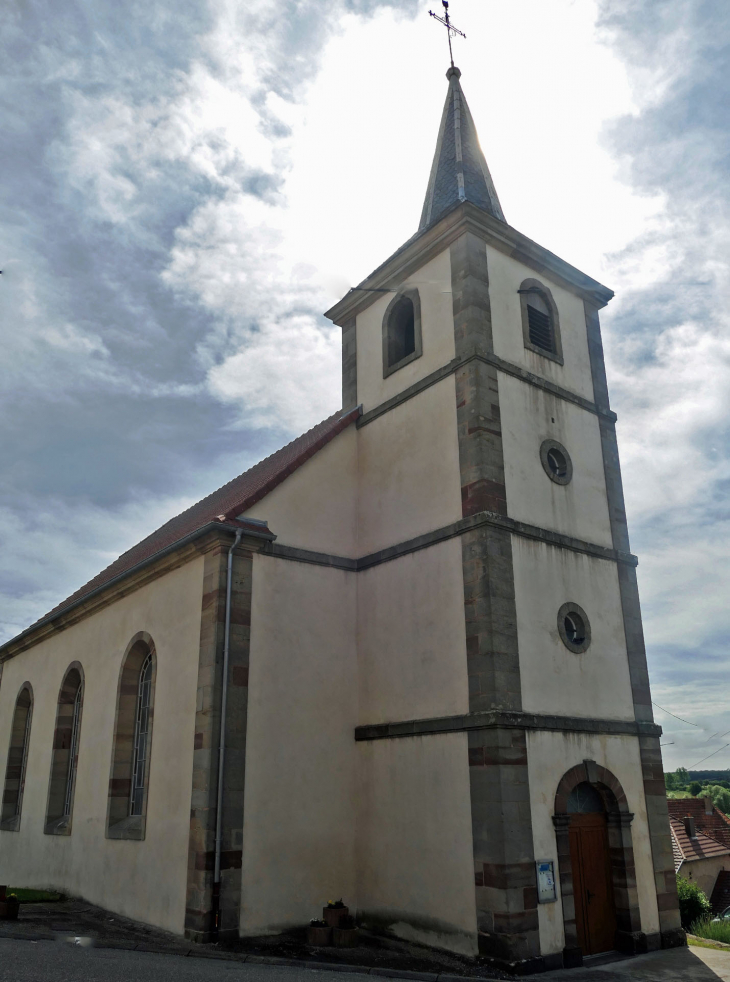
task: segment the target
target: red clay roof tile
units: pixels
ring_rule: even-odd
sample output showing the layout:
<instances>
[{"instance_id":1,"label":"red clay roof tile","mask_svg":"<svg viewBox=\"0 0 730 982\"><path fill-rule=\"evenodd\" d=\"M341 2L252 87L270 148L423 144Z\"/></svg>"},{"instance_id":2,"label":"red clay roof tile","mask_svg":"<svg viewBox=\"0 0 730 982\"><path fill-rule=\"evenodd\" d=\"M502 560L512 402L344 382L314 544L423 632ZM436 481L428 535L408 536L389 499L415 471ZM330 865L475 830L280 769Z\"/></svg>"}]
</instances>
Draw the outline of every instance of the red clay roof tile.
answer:
<instances>
[{"instance_id":1,"label":"red clay roof tile","mask_svg":"<svg viewBox=\"0 0 730 982\"><path fill-rule=\"evenodd\" d=\"M705 798L687 798L685 799L668 799L669 818L681 820L687 815L691 815L695 820L697 829L717 841L730 848L730 819L713 805L711 814L706 814Z\"/></svg>"},{"instance_id":2,"label":"red clay roof tile","mask_svg":"<svg viewBox=\"0 0 730 982\"><path fill-rule=\"evenodd\" d=\"M673 851L675 855L675 868L678 868L677 858L681 858L682 862L690 862L696 860L725 855L730 855L730 848L697 830L696 837L690 838L687 834L683 821L670 818L670 825L673 841Z\"/></svg>"}]
</instances>

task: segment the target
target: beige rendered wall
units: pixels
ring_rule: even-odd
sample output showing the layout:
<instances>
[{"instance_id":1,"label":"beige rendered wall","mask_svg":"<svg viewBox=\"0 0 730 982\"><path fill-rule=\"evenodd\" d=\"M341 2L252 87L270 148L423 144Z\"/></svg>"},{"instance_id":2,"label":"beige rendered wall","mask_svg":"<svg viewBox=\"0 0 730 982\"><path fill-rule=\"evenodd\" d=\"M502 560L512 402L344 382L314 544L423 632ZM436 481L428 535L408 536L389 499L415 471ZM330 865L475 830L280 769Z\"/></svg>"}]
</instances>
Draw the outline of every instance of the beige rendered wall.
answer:
<instances>
[{"instance_id":1,"label":"beige rendered wall","mask_svg":"<svg viewBox=\"0 0 730 982\"><path fill-rule=\"evenodd\" d=\"M540 274L496 249L487 246L490 298L495 354L592 401L594 397L588 349L584 307L581 299L553 282L544 274ZM558 308L564 361L563 366L524 347L519 290L523 280L528 278L536 279L548 287Z\"/></svg>"},{"instance_id":2,"label":"beige rendered wall","mask_svg":"<svg viewBox=\"0 0 730 982\"><path fill-rule=\"evenodd\" d=\"M0 833L0 882L26 887L57 888L124 915L182 934L184 922L203 564L201 556L5 663L0 698L0 774L4 778L10 727L17 691L26 679L33 685L34 707L20 831ZM105 839L108 792L117 688L123 655L131 638L141 630L151 634L158 654L146 832L143 842ZM85 685L72 830L70 837L43 834L57 701L62 679L70 662L79 661L84 669Z\"/></svg>"},{"instance_id":3,"label":"beige rendered wall","mask_svg":"<svg viewBox=\"0 0 730 982\"><path fill-rule=\"evenodd\" d=\"M719 872L726 869L730 869L730 856L726 855L683 863L678 870L678 875L689 881L695 883L710 899Z\"/></svg>"},{"instance_id":4,"label":"beige rendered wall","mask_svg":"<svg viewBox=\"0 0 730 982\"><path fill-rule=\"evenodd\" d=\"M450 252L446 249L397 286L399 290L418 288L421 304L422 356L383 379L382 324L385 312L395 293L384 294L357 317L357 367L358 399L368 411L451 361L455 356L451 283Z\"/></svg>"},{"instance_id":5,"label":"beige rendered wall","mask_svg":"<svg viewBox=\"0 0 730 982\"><path fill-rule=\"evenodd\" d=\"M462 518L459 459L454 378L449 376L358 430L359 512L359 534L358 553L362 556L444 526Z\"/></svg>"},{"instance_id":6,"label":"beige rendered wall","mask_svg":"<svg viewBox=\"0 0 730 982\"><path fill-rule=\"evenodd\" d=\"M308 923L328 900L341 897L356 907L355 853L355 728L357 711L355 626L356 573L255 555L253 576L242 882L241 934L271 933Z\"/></svg>"},{"instance_id":7,"label":"beige rendered wall","mask_svg":"<svg viewBox=\"0 0 730 982\"><path fill-rule=\"evenodd\" d=\"M358 613L359 720L361 724L468 713L468 699L461 539L456 538L360 572L357 579Z\"/></svg>"},{"instance_id":8,"label":"beige rendered wall","mask_svg":"<svg viewBox=\"0 0 730 982\"><path fill-rule=\"evenodd\" d=\"M358 742L360 803L358 825L358 854L359 912L367 923L407 939L470 955L477 953L467 737L464 733Z\"/></svg>"},{"instance_id":9,"label":"beige rendered wall","mask_svg":"<svg viewBox=\"0 0 730 982\"><path fill-rule=\"evenodd\" d=\"M342 556L355 557L357 553L356 509L357 497L357 431L354 423L339 434L258 503L245 512L246 516L268 521L269 527L283 544Z\"/></svg>"},{"instance_id":10,"label":"beige rendered wall","mask_svg":"<svg viewBox=\"0 0 730 982\"><path fill-rule=\"evenodd\" d=\"M598 418L593 414L506 374L499 372L498 379L508 513L512 518L611 548L612 544ZM573 477L568 485L555 484L547 475L540 461L540 445L547 439L557 440L568 450L573 464Z\"/></svg>"},{"instance_id":11,"label":"beige rendered wall","mask_svg":"<svg viewBox=\"0 0 730 982\"><path fill-rule=\"evenodd\" d=\"M635 815L631 826L642 931L652 933L659 931L659 922L638 743L635 737L532 731L527 734L528 766L535 858L539 860L554 860L556 872L558 868L555 832L552 819L556 789L565 772L586 759L592 759L610 770L619 780L627 797L628 809ZM541 946L542 954L558 952L564 947L562 906L559 894L556 903L538 905Z\"/></svg>"},{"instance_id":12,"label":"beige rendered wall","mask_svg":"<svg viewBox=\"0 0 730 982\"><path fill-rule=\"evenodd\" d=\"M512 535L512 543L523 706L524 711L562 715L634 720L634 713L616 567L614 563ZM576 654L567 649L558 634L557 617L559 608L569 600L583 607L590 621L592 640L587 652Z\"/></svg>"}]
</instances>

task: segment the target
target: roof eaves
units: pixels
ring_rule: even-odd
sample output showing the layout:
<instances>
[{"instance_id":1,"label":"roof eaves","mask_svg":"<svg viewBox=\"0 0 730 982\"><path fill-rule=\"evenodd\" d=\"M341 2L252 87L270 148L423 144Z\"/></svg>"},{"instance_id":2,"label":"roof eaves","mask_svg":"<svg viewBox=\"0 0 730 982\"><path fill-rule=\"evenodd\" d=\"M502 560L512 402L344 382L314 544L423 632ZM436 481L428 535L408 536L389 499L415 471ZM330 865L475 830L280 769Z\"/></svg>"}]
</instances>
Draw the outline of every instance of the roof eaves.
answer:
<instances>
[{"instance_id":1,"label":"roof eaves","mask_svg":"<svg viewBox=\"0 0 730 982\"><path fill-rule=\"evenodd\" d=\"M614 297L613 291L539 244L468 200L455 203L428 226L420 230L327 311L324 316L341 326L375 302L383 289L394 290L424 263L446 248L465 231L476 231L493 247L533 269L539 274L546 274L571 291L582 296L600 309Z\"/></svg>"},{"instance_id":2,"label":"roof eaves","mask_svg":"<svg viewBox=\"0 0 730 982\"><path fill-rule=\"evenodd\" d=\"M277 536L266 527L253 525L245 521L229 519L225 521L210 521L172 543L164 547L133 566L95 588L61 609L53 612L35 623L15 637L0 645L0 661L4 650L16 644L59 618L64 616L84 603L181 548L191 543L205 534L214 530L234 531L243 527L248 535L268 541L274 541Z\"/></svg>"}]
</instances>

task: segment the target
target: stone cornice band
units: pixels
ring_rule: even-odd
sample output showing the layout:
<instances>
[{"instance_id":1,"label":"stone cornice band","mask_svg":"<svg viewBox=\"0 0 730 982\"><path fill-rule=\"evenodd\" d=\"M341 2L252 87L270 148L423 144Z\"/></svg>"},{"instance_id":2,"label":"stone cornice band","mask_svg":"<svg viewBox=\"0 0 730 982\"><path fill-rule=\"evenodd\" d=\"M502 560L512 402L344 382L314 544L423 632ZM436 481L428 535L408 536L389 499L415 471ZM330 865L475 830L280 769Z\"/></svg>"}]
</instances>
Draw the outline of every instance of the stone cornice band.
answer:
<instances>
[{"instance_id":1,"label":"stone cornice band","mask_svg":"<svg viewBox=\"0 0 730 982\"><path fill-rule=\"evenodd\" d=\"M518 366L482 349L478 349L464 358L456 358L386 401L362 414L355 424L359 428L366 425L384 414L446 378L474 360L482 361L495 367L500 371L530 385L537 387L567 402L571 403L612 423L617 419L615 412L599 409L593 402L550 381L537 376Z\"/></svg>"},{"instance_id":2,"label":"stone cornice band","mask_svg":"<svg viewBox=\"0 0 730 982\"><path fill-rule=\"evenodd\" d=\"M359 572L461 535L476 528L487 525L503 529L521 537L543 542L549 545L588 555L602 560L635 566L639 563L635 556L581 540L556 532L534 526L491 512L482 512L462 519L441 528L359 558L351 558L327 554L289 546L276 542L267 542L260 554L282 559L338 568L352 572Z\"/></svg>"},{"instance_id":3,"label":"stone cornice band","mask_svg":"<svg viewBox=\"0 0 730 982\"><path fill-rule=\"evenodd\" d=\"M452 716L363 725L355 728L355 741L366 741L488 729L511 729L590 733L606 735L650 736L659 737L663 729L655 723L594 718L568 717L509 711L493 710Z\"/></svg>"},{"instance_id":4,"label":"stone cornice band","mask_svg":"<svg viewBox=\"0 0 730 982\"><path fill-rule=\"evenodd\" d=\"M472 203L467 201L456 206L434 225L416 234L354 289L350 291L324 315L341 326L364 310L377 299L377 293L384 289L396 289L415 271L447 248L457 239L467 232L472 232L491 246L521 262L539 274L546 274L553 281L600 309L614 296L612 291L505 223L494 218Z\"/></svg>"}]
</instances>

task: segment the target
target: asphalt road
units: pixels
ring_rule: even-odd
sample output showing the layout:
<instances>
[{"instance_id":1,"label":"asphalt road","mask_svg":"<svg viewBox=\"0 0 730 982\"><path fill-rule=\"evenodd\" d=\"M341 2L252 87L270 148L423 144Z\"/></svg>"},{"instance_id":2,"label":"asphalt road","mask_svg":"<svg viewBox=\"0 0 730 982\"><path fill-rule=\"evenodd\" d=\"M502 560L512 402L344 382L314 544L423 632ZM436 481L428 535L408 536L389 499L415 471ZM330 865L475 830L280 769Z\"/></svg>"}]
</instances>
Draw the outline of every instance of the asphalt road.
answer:
<instances>
[{"instance_id":1,"label":"asphalt road","mask_svg":"<svg viewBox=\"0 0 730 982\"><path fill-rule=\"evenodd\" d=\"M183 957L176 955L76 946L64 942L0 939L0 982L189 982L284 982L357 982L365 977L354 973L323 972L314 970Z\"/></svg>"},{"instance_id":2,"label":"asphalt road","mask_svg":"<svg viewBox=\"0 0 730 982\"><path fill-rule=\"evenodd\" d=\"M0 939L0 982L189 982L309 982L364 982L364 975L303 968L253 964L148 952L75 946L64 942ZM547 982L686 982L730 982L730 952L700 948L686 948L658 952L589 969L562 970L534 977Z\"/></svg>"}]
</instances>

